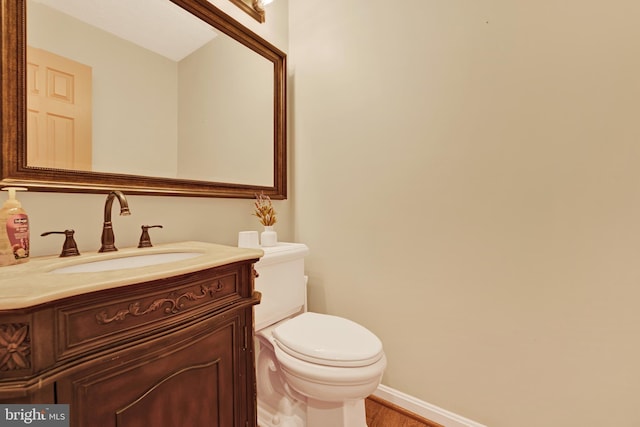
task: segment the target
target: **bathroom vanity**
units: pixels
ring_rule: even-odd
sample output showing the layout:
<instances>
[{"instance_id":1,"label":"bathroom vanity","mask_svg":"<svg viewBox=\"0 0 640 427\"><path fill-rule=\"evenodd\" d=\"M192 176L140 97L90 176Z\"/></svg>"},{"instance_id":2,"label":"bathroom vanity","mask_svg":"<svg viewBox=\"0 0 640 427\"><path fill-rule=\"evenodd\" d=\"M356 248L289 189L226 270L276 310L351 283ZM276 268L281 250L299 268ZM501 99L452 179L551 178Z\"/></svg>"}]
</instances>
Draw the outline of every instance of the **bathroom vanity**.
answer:
<instances>
[{"instance_id":1,"label":"bathroom vanity","mask_svg":"<svg viewBox=\"0 0 640 427\"><path fill-rule=\"evenodd\" d=\"M70 405L71 427L140 426L168 427L183 426L256 426L256 396L253 341L253 306L259 303L260 294L254 291L254 264L262 255L262 250L242 249L197 242L188 242L142 249L127 249L107 254L87 254L73 259L51 258L35 259L26 264L4 268L0 272L0 403L64 403ZM165 254L168 258L151 265L127 264L141 255ZM193 253L191 257L173 261L170 254ZM73 270L88 265L87 271Z\"/></svg>"}]
</instances>

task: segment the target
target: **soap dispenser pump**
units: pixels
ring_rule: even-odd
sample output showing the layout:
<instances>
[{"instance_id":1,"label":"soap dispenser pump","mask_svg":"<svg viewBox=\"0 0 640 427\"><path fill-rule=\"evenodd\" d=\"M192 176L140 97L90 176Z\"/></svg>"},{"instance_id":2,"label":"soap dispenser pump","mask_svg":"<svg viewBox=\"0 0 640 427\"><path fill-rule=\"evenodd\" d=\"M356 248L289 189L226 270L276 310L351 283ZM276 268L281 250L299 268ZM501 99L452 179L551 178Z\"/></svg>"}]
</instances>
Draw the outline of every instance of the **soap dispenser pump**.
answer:
<instances>
[{"instance_id":1,"label":"soap dispenser pump","mask_svg":"<svg viewBox=\"0 0 640 427\"><path fill-rule=\"evenodd\" d=\"M29 220L26 212L22 207L21 203L16 199L16 191L26 191L26 188L16 187L4 187L2 191L8 191L9 197L4 203L0 212L0 266L12 265L25 262L29 260Z\"/></svg>"}]
</instances>

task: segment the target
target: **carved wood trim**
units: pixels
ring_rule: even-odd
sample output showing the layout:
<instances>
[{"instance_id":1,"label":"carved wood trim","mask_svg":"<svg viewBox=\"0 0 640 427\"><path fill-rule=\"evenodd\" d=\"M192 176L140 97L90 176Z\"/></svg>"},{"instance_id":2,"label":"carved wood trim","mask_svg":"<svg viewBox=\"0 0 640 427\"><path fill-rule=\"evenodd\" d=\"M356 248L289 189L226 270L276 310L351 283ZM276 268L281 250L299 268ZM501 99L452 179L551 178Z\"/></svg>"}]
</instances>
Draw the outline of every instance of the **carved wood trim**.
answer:
<instances>
[{"instance_id":1,"label":"carved wood trim","mask_svg":"<svg viewBox=\"0 0 640 427\"><path fill-rule=\"evenodd\" d=\"M31 345L30 328L28 323L11 323L9 324L0 324L0 371L6 371L30 369L31 365Z\"/></svg>"},{"instance_id":2,"label":"carved wood trim","mask_svg":"<svg viewBox=\"0 0 640 427\"><path fill-rule=\"evenodd\" d=\"M160 309L164 306L164 314L177 314L184 306L184 300L191 301L199 300L208 296L213 297L217 292L221 292L224 288L221 280L216 280L215 285L201 285L199 294L189 291L183 293L176 297L159 298L151 302L146 309L141 310L141 306L140 302L131 303L126 309L117 310L116 314L112 316L108 315L106 309L96 315L97 324L108 324L117 321L123 321L128 315L137 317L146 315Z\"/></svg>"}]
</instances>

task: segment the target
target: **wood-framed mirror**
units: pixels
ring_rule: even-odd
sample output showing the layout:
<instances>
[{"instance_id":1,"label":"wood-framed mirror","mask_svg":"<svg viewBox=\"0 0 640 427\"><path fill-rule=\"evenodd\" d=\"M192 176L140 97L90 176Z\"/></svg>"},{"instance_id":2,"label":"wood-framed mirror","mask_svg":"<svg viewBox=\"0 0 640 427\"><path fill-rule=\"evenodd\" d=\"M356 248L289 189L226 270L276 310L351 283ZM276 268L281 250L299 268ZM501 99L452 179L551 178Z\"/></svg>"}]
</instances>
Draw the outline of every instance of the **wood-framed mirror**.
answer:
<instances>
[{"instance_id":1,"label":"wood-framed mirror","mask_svg":"<svg viewBox=\"0 0 640 427\"><path fill-rule=\"evenodd\" d=\"M108 30L91 28L92 34L71 34L71 27L88 27L92 25L77 18L83 13L54 9L55 3L84 5L88 0L7 0L1 4L1 36L2 48L1 81L2 100L1 111L1 185L20 185L37 191L96 192L118 189L134 194L210 197L253 198L258 191L275 199L285 199L287 195L286 146L286 54L227 15L206 0L150 0L143 2L117 2L139 10L126 10L128 18L140 16L133 24L139 34L152 35L151 45L165 34L165 39L156 45L166 46L181 38L195 39L191 27L201 27L198 31L206 33L196 49L174 55L138 50L138 42L116 35L125 48L102 44L105 39L115 37ZM79 166L34 160L34 154L43 134L35 124L44 124L44 134L60 135L75 142L84 139L71 134L80 126L59 124L50 117L35 114L30 93L33 87L59 96L69 89L64 72L38 83L32 68L39 67L27 54L28 46L50 51L54 54L90 66L92 73L92 124L90 148L92 159ZM99 67L111 51L127 51L106 68ZM207 52L226 51L234 48L232 56L220 61L217 56L201 58ZM152 71L138 67L138 58L151 57ZM43 89L46 82L58 82L59 89ZM141 87L143 95L134 94L132 86ZM46 33L52 25L60 31ZM76 150L65 156L79 157ZM163 19L164 12L177 14ZM150 22L153 28L140 29ZM134 129L132 122L142 125ZM165 10L157 12L152 6Z\"/></svg>"}]
</instances>

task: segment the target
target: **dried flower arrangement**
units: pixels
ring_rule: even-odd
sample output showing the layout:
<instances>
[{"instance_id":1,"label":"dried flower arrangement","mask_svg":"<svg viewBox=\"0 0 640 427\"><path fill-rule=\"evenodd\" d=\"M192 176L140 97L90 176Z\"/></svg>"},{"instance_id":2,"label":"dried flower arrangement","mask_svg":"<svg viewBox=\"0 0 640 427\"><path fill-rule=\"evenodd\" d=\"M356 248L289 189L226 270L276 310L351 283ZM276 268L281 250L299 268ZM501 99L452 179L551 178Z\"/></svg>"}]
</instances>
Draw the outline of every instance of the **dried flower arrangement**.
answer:
<instances>
[{"instance_id":1,"label":"dried flower arrangement","mask_svg":"<svg viewBox=\"0 0 640 427\"><path fill-rule=\"evenodd\" d=\"M272 205L271 199L262 192L260 194L256 194L255 209L254 216L258 217L260 223L264 226L273 226L277 221L276 216L276 212Z\"/></svg>"}]
</instances>

